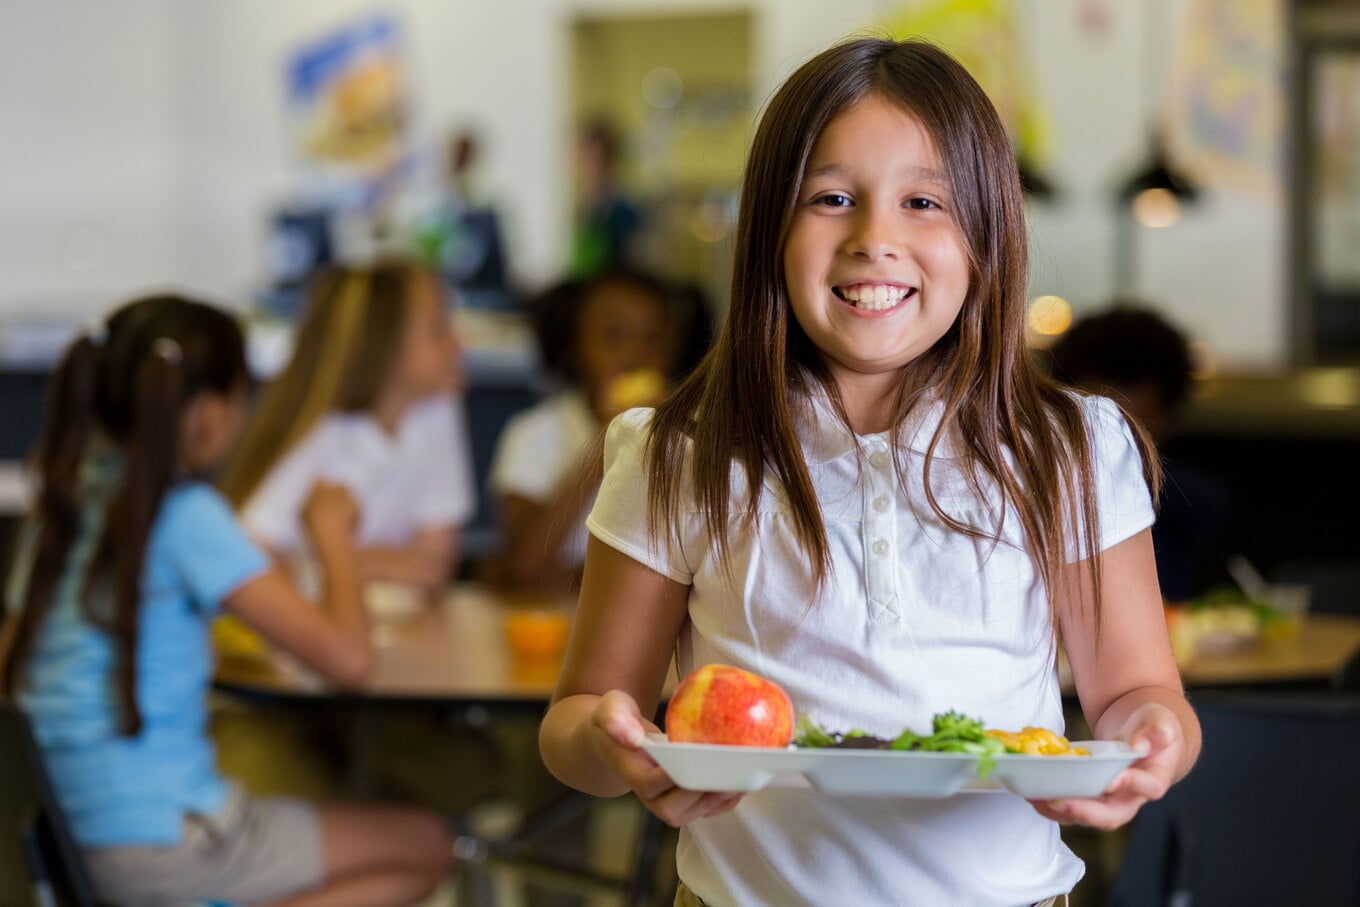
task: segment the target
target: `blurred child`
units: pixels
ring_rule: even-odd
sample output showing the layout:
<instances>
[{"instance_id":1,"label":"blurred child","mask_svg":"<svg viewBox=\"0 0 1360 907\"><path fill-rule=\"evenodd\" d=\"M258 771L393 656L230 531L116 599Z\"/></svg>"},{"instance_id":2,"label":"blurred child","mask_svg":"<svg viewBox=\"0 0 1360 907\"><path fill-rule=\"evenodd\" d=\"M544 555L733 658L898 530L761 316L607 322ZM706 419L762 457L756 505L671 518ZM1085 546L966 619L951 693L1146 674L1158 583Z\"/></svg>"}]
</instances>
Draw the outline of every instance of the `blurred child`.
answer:
<instances>
[{"instance_id":1,"label":"blurred child","mask_svg":"<svg viewBox=\"0 0 1360 907\"><path fill-rule=\"evenodd\" d=\"M926 42L861 39L834 46L801 66L773 96L755 133L742 186L730 304L714 350L657 408L626 411L611 423L577 610L556 692L540 729L543 761L562 781L599 797L634 792L646 808L681 830L677 854L681 905L932 904L1011 907L1061 901L1082 875L1082 864L1060 841L1059 821L1113 829L1192 768L1200 733L1172 657L1148 532L1158 471L1150 444L1110 401L1063 390L1034 367L1025 348L1026 227L1014 151L993 105L960 63ZM830 726L892 737L952 708L996 728L1064 725L1055 653L1062 638L1083 710L1098 738L1126 740L1142 753L1099 797L1043 801L980 794L934 799L834 796L818 790L773 786L749 794L681 788L643 749L673 658L685 674L709 662L745 667L784 687L796 710Z\"/></svg>"},{"instance_id":2,"label":"blurred child","mask_svg":"<svg viewBox=\"0 0 1360 907\"><path fill-rule=\"evenodd\" d=\"M597 438L614 415L634 405L653 405L665 395L682 346L683 332L671 291L658 280L640 272L613 270L583 282L567 283L549 292L538 302L539 337L545 364L565 380L566 388L509 420L499 440L487 484L497 499L503 549L499 566L501 579L513 585L559 584L579 572L586 552L585 515L598 489L602 468Z\"/></svg>"},{"instance_id":3,"label":"blurred child","mask_svg":"<svg viewBox=\"0 0 1360 907\"><path fill-rule=\"evenodd\" d=\"M309 301L289 364L264 391L219 482L253 538L312 584L313 558L303 524L303 505L316 482L334 482L348 489L359 505L355 542L356 577L373 616L395 616L451 581L458 556L460 528L473 512L474 490L461 396L459 352L445 312L441 282L433 272L402 260L385 260L367 268L333 268L317 275L309 286ZM224 701L214 709L212 731L223 767L253 792L323 797L341 788L351 752L336 742L347 738L348 711L261 709ZM371 786L391 797L420 802L447 812L459 811L490 790L492 773L474 770L487 747L479 732L449 726L436 710L413 706L385 710L382 739L366 757ZM218 646L227 652L242 638L228 625L219 627ZM446 784L436 765L460 765L461 784Z\"/></svg>"},{"instance_id":4,"label":"blurred child","mask_svg":"<svg viewBox=\"0 0 1360 907\"><path fill-rule=\"evenodd\" d=\"M308 493L302 516L326 579L320 608L305 600L241 530L227 503L201 476L212 470L233 441L243 415L248 378L241 332L229 314L179 297L161 296L131 302L71 345L53 376L45 426L37 449L38 498L23 535L8 590L12 616L0 637L0 693L14 697L29 715L47 768L102 901L143 905L181 904L195 899L274 904L409 904L425 896L445 872L451 845L436 815L397 807L316 804L249 796L219 775L207 729L206 697L213 667L208 623L220 612L235 615L335 684L361 686L371 663L367 621L357 593L351 538L356 508L345 489L322 483Z\"/></svg>"},{"instance_id":5,"label":"blurred child","mask_svg":"<svg viewBox=\"0 0 1360 907\"><path fill-rule=\"evenodd\" d=\"M318 275L310 288L310 300L291 361L277 379L267 386L221 479L221 487L240 512L247 530L272 553L286 560L305 559L302 506L316 481L340 483L354 495L359 507L356 559L360 581L391 580L430 592L449 580L457 559L460 528L473 512L474 496L462 403L454 391L458 378L458 350L444 310L441 286L435 274L397 260L362 269L334 269Z\"/></svg>"},{"instance_id":6,"label":"blurred child","mask_svg":"<svg viewBox=\"0 0 1360 907\"><path fill-rule=\"evenodd\" d=\"M1145 428L1160 446L1172 436L1193 384L1193 366L1189 345L1183 333L1152 309L1128 305L1119 305L1080 320L1049 349L1054 376L1088 391L1112 397ZM1223 579L1225 555L1222 534L1227 512L1227 492L1222 480L1162 452L1164 479L1152 535L1162 594L1171 602L1187 601Z\"/></svg>"}]
</instances>

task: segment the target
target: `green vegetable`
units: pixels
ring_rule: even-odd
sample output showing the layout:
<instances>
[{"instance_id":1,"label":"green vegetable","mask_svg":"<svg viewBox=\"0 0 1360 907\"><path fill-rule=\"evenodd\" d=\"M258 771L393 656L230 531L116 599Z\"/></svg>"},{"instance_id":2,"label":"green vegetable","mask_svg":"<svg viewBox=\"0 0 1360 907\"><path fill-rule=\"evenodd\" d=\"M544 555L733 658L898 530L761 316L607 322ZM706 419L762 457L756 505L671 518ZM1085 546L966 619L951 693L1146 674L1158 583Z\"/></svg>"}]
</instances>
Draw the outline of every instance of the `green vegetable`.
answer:
<instances>
[{"instance_id":1,"label":"green vegetable","mask_svg":"<svg viewBox=\"0 0 1360 907\"><path fill-rule=\"evenodd\" d=\"M836 739L816 722L810 715L805 713L798 715L793 742L796 747L819 748L833 747L836 743Z\"/></svg>"},{"instance_id":2,"label":"green vegetable","mask_svg":"<svg viewBox=\"0 0 1360 907\"><path fill-rule=\"evenodd\" d=\"M1007 750L1001 741L986 734L983 723L952 710L934 715L931 735L921 736L907 728L892 741L880 741L883 748L902 751L961 752L978 756L978 776L985 778L995 766L995 756ZM794 742L797 746L818 748L861 745L865 742L879 740L859 729L840 734L828 732L807 715L800 715Z\"/></svg>"},{"instance_id":3,"label":"green vegetable","mask_svg":"<svg viewBox=\"0 0 1360 907\"><path fill-rule=\"evenodd\" d=\"M1270 602L1251 597L1237 587L1217 586L1189 604L1189 611L1201 611L1230 606L1237 606L1249 610L1262 625L1285 619L1278 609Z\"/></svg>"}]
</instances>

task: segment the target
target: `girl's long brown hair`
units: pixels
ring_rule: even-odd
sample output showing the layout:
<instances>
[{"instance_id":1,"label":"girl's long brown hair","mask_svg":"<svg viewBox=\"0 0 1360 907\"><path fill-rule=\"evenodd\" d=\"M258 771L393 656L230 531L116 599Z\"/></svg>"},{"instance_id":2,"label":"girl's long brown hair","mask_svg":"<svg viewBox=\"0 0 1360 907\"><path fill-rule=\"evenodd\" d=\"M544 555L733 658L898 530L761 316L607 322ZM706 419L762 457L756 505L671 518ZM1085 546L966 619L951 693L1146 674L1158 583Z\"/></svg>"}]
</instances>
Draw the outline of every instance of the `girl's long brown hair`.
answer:
<instances>
[{"instance_id":1,"label":"girl's long brown hair","mask_svg":"<svg viewBox=\"0 0 1360 907\"><path fill-rule=\"evenodd\" d=\"M78 565L68 564L69 552L82 527L85 505L80 496L80 470L94 443L106 443L121 453L125 471L111 492L100 521L102 527L83 575L80 604L84 617L113 635L117 652L115 685L124 735L138 734L142 721L135 690L142 573L150 534L164 496L176 480L180 460L179 437L185 408L204 392L226 395L245 391L248 373L241 330L232 316L208 305L175 296L155 296L132 302L109 316L99 337L83 336L70 345L50 380L44 426L33 458L38 481L37 498L25 531L29 539L26 582L0 665L0 696L12 697L20 682L61 578Z\"/></svg>"},{"instance_id":2,"label":"girl's long brown hair","mask_svg":"<svg viewBox=\"0 0 1360 907\"><path fill-rule=\"evenodd\" d=\"M794 426L791 397L806 376L824 386L849 427L839 395L813 344L792 316L782 267L786 239L812 146L832 119L871 93L879 93L919 118L933 139L950 179L955 217L970 258L970 288L959 318L942 339L904 371L893 423L901 424L930 387L943 403L943 418L927 449L924 468L929 507L953 529L984 539L990 534L945 512L932 493L929 479L936 450L945 436L962 438L964 469L977 495L993 483L1018 517L1038 572L1051 593L1059 588L1068 539L1080 526L1079 551L1089 562L1099 616L1099 548L1090 441L1079 401L1046 377L1026 352L1024 316L1028 257L1023 204L1012 148L994 108L972 77L949 55L926 42L861 39L834 46L799 68L774 95L757 129L744 176L737 229L730 306L717 342L700 366L654 414L647 457L653 532L678 524L682 465L690 449L695 496L724 565L730 552L732 469L744 468L749 497L739 504L750 528L767 469L784 488L799 542L809 556L817 586L825 582L831 563L825 525ZM1161 475L1149 441L1135 428L1154 500Z\"/></svg>"},{"instance_id":3,"label":"girl's long brown hair","mask_svg":"<svg viewBox=\"0 0 1360 907\"><path fill-rule=\"evenodd\" d=\"M329 411L363 411L373 406L397 360L411 309L411 283L426 271L414 264L399 260L387 260L366 268L331 268L317 274L308 286L308 310L298 331L292 358L281 374L264 388L234 453L218 481L224 493L238 509L245 504L272 467Z\"/></svg>"}]
</instances>

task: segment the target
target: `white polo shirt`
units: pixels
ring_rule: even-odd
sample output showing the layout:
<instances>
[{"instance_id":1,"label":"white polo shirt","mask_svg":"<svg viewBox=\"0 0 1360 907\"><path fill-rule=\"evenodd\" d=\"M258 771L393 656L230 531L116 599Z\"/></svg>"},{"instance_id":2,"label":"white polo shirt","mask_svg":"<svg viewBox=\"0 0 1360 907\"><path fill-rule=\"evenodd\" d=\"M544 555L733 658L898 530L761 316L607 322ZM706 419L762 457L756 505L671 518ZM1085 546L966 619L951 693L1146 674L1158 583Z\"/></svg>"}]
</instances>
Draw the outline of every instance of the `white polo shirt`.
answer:
<instances>
[{"instance_id":1,"label":"white polo shirt","mask_svg":"<svg viewBox=\"0 0 1360 907\"><path fill-rule=\"evenodd\" d=\"M545 506L549 504L588 445L597 438L600 427L583 394L572 390L558 393L515 415L508 421L498 441L488 479L488 487L500 497L515 495ZM559 554L560 562L567 566L579 566L584 562L587 534L584 522L580 522L565 536Z\"/></svg>"},{"instance_id":2,"label":"white polo shirt","mask_svg":"<svg viewBox=\"0 0 1360 907\"><path fill-rule=\"evenodd\" d=\"M646 480L640 455L652 413L633 409L614 421L606 438L606 476L587 527L601 540L678 582L690 584L689 617L678 642L682 673L712 661L739 666L768 677L788 691L796 709L834 730L858 728L889 738L907 727L928 733L933 714L955 708L995 728L1062 727L1063 717L1048 604L1013 511L1001 520L998 494L971 494L947 438L932 465L932 485L943 508L967 522L1001 534L997 544L949 530L926 503L922 472L924 451L940 419L941 407L924 407L898 438L905 482L899 481L888 433L856 437L843 427L824 398L811 397L800 419L799 434L827 529L833 570L815 602L811 570L776 480L766 477L756 530L731 537L731 581L719 566L693 495L688 464L683 472L679 540L648 541ZM710 905L938 904L1015 907L1069 891L1082 875L1082 863L1061 843L1057 824L1040 817L1026 801L1008 794L967 794L941 800L831 796L809 789L769 788L747 796L733 813L701 820L682 829L677 860L681 878ZM1153 511L1133 436L1112 402L1091 397L1082 403L1093 440L1102 550L1152 525ZM734 526L747 499L744 477L733 481Z\"/></svg>"},{"instance_id":3,"label":"white polo shirt","mask_svg":"<svg viewBox=\"0 0 1360 907\"><path fill-rule=\"evenodd\" d=\"M453 394L440 394L412 406L393 435L388 433L367 413L330 412L272 468L243 507L240 517L252 536L278 554L291 558L304 549L305 530L301 510L314 484L321 479L345 485L357 501L361 513L354 543L359 547L404 546L420 529L458 527L469 520L476 504L463 402Z\"/></svg>"}]
</instances>

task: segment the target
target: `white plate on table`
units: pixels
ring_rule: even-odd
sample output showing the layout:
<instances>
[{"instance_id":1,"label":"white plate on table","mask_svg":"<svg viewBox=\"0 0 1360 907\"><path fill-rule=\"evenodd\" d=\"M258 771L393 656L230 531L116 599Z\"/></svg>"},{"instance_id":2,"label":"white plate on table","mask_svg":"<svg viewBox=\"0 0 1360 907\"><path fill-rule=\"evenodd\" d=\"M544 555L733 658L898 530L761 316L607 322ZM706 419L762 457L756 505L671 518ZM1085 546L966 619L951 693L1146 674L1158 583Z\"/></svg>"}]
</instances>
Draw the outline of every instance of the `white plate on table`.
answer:
<instances>
[{"instance_id":1,"label":"white plate on table","mask_svg":"<svg viewBox=\"0 0 1360 907\"><path fill-rule=\"evenodd\" d=\"M766 748L668 742L663 733L649 734L642 746L680 787L695 790L751 792L770 786L811 787L830 794L942 798L961 792L1007 791L1031 799L1095 796L1103 792L1121 770L1141 755L1120 741L1074 742L1091 750L1090 756L1051 756L999 755L995 767L986 779L978 778L978 758L971 754L860 749Z\"/></svg>"}]
</instances>

